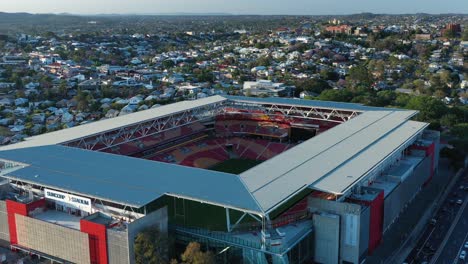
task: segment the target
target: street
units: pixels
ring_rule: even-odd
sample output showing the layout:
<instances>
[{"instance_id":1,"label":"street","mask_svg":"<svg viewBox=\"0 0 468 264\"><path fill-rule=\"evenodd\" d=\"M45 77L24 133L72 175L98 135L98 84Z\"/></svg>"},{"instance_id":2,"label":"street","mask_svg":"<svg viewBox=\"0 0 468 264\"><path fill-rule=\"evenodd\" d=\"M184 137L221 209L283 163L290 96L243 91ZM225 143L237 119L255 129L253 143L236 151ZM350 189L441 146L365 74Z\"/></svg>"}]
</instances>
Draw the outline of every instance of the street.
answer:
<instances>
[{"instance_id":1,"label":"street","mask_svg":"<svg viewBox=\"0 0 468 264\"><path fill-rule=\"evenodd\" d=\"M464 173L450 191L449 194L433 218L433 222L428 224L424 232L416 246L407 258L407 263L422 263L426 262L437 263L466 263L459 259L460 252L465 249L463 247L468 237L468 190L464 189L468 186L468 173Z\"/></svg>"}]
</instances>

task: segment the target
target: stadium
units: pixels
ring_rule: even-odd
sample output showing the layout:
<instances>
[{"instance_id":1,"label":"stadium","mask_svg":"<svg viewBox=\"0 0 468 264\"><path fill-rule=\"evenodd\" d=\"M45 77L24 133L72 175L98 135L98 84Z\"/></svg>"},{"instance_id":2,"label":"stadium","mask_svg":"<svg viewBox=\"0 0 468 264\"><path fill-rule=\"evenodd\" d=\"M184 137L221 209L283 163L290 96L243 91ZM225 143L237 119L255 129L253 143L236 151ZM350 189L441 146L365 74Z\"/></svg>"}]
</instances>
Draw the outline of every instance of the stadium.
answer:
<instances>
[{"instance_id":1,"label":"stadium","mask_svg":"<svg viewBox=\"0 0 468 264\"><path fill-rule=\"evenodd\" d=\"M156 226L173 237L180 248L192 241L197 241L215 253L218 263L362 263L379 245L389 227L398 222L398 215L437 171L440 133L426 129L429 124L410 120L417 111L370 107L358 104L277 98L214 96L197 100L181 102L32 137L18 143L0 148L1 173L0 198L0 243L15 249L63 263L135 263L134 238L145 227Z\"/></svg>"}]
</instances>

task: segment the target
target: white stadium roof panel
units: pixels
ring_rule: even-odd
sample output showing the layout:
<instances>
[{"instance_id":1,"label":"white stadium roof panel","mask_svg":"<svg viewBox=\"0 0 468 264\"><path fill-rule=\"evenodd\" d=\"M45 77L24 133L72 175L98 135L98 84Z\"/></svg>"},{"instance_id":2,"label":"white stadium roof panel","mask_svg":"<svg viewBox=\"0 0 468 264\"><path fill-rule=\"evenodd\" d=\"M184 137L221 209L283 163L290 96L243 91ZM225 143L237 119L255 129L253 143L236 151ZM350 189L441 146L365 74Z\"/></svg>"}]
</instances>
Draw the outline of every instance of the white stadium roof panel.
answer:
<instances>
[{"instance_id":1,"label":"white stadium roof panel","mask_svg":"<svg viewBox=\"0 0 468 264\"><path fill-rule=\"evenodd\" d=\"M176 113L215 103L219 103L227 100L226 98L219 96L213 96L197 100L189 101L184 101L134 113L116 117L111 119L107 119L78 126L62 130L52 132L32 137L26 138L25 141L15 144L1 147L0 150L4 150L51 145L64 143L79 138L100 134L109 131L158 118L159 118Z\"/></svg>"},{"instance_id":2,"label":"white stadium roof panel","mask_svg":"<svg viewBox=\"0 0 468 264\"><path fill-rule=\"evenodd\" d=\"M391 114L388 112L369 112L359 115L351 120L329 130L290 149L282 154L272 158L253 168L241 174L241 176L248 187L250 191L254 192L283 175L300 166L325 150L326 150L338 142L348 137L354 133L361 130L385 116Z\"/></svg>"},{"instance_id":3,"label":"white stadium roof panel","mask_svg":"<svg viewBox=\"0 0 468 264\"><path fill-rule=\"evenodd\" d=\"M407 111L397 111L395 112L367 112L343 124L336 127L321 135L317 136L298 146L306 146L297 150L293 148L289 151L270 160L240 175L264 211L269 211L289 197L328 175L334 170L346 162L359 156L363 150L367 148L405 122L415 112ZM303 157L300 162L294 161L295 157ZM372 166L370 162L362 166Z\"/></svg>"},{"instance_id":4,"label":"white stadium roof panel","mask_svg":"<svg viewBox=\"0 0 468 264\"><path fill-rule=\"evenodd\" d=\"M362 177L395 151L400 146L426 128L429 124L425 123L412 121L408 121L389 134L366 149L358 156L345 163L340 166L328 176L311 185L311 188L327 192L338 194L342 194L354 184L359 181Z\"/></svg>"}]
</instances>

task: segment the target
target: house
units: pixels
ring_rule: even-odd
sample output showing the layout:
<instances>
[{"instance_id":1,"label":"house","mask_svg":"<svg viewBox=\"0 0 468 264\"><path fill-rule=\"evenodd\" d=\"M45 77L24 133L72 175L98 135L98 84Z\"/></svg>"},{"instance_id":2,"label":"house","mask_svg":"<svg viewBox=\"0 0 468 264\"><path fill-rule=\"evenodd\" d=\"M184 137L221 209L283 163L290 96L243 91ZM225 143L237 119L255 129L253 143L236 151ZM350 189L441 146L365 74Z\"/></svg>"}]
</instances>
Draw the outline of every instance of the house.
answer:
<instances>
[{"instance_id":1,"label":"house","mask_svg":"<svg viewBox=\"0 0 468 264\"><path fill-rule=\"evenodd\" d=\"M117 104L121 105L125 104L129 104L129 100L125 99L116 98L116 100L114 102Z\"/></svg>"},{"instance_id":2,"label":"house","mask_svg":"<svg viewBox=\"0 0 468 264\"><path fill-rule=\"evenodd\" d=\"M2 126L6 126L10 125L14 123L14 120L11 118L2 118L4 119L0 119L0 125Z\"/></svg>"},{"instance_id":3,"label":"house","mask_svg":"<svg viewBox=\"0 0 468 264\"><path fill-rule=\"evenodd\" d=\"M171 76L164 76L162 79L163 82L166 82L174 84L179 83L181 83L185 81L185 78L179 75L173 75Z\"/></svg>"},{"instance_id":4,"label":"house","mask_svg":"<svg viewBox=\"0 0 468 264\"><path fill-rule=\"evenodd\" d=\"M161 99L168 99L174 96L175 92L175 89L171 87L165 89L163 94L161 95L160 96Z\"/></svg>"},{"instance_id":5,"label":"house","mask_svg":"<svg viewBox=\"0 0 468 264\"><path fill-rule=\"evenodd\" d=\"M14 114L21 116L24 116L30 113L30 109L25 107L16 107L18 108L14 109Z\"/></svg>"},{"instance_id":6,"label":"house","mask_svg":"<svg viewBox=\"0 0 468 264\"><path fill-rule=\"evenodd\" d=\"M159 99L159 96L155 95L151 95L147 96L144 100L146 101L150 101Z\"/></svg>"},{"instance_id":7,"label":"house","mask_svg":"<svg viewBox=\"0 0 468 264\"><path fill-rule=\"evenodd\" d=\"M141 105L138 109L138 111L141 111L149 109L150 108L146 105L145 104Z\"/></svg>"},{"instance_id":8,"label":"house","mask_svg":"<svg viewBox=\"0 0 468 264\"><path fill-rule=\"evenodd\" d=\"M39 87L41 85L38 83L31 82L27 83L24 87L26 89L35 89Z\"/></svg>"},{"instance_id":9,"label":"house","mask_svg":"<svg viewBox=\"0 0 468 264\"><path fill-rule=\"evenodd\" d=\"M459 97L459 100L462 104L467 105L468 105L468 97Z\"/></svg>"},{"instance_id":10,"label":"house","mask_svg":"<svg viewBox=\"0 0 468 264\"><path fill-rule=\"evenodd\" d=\"M64 112L62 115L61 119L61 123L69 123L73 121L74 117L74 115L68 112Z\"/></svg>"},{"instance_id":11,"label":"house","mask_svg":"<svg viewBox=\"0 0 468 264\"><path fill-rule=\"evenodd\" d=\"M119 115L119 111L114 109L110 109L105 115L105 118L113 118L118 116Z\"/></svg>"},{"instance_id":12,"label":"house","mask_svg":"<svg viewBox=\"0 0 468 264\"><path fill-rule=\"evenodd\" d=\"M247 95L260 96L270 96L277 97L292 96L293 92L294 92L295 88L294 86L287 86L282 83L273 83L272 81L264 80L254 82L248 81L244 82L243 92Z\"/></svg>"},{"instance_id":13,"label":"house","mask_svg":"<svg viewBox=\"0 0 468 264\"><path fill-rule=\"evenodd\" d=\"M341 33L344 34L351 34L352 32L352 27L348 25L339 25L337 26L329 26L325 27L325 31L335 34Z\"/></svg>"},{"instance_id":14,"label":"house","mask_svg":"<svg viewBox=\"0 0 468 264\"><path fill-rule=\"evenodd\" d=\"M23 125L13 125L10 129L11 132L22 132L25 128L25 126Z\"/></svg>"},{"instance_id":15,"label":"house","mask_svg":"<svg viewBox=\"0 0 468 264\"><path fill-rule=\"evenodd\" d=\"M137 105L141 102L143 101L142 96L137 96L139 95L135 96L129 99L128 102L129 105Z\"/></svg>"},{"instance_id":16,"label":"house","mask_svg":"<svg viewBox=\"0 0 468 264\"><path fill-rule=\"evenodd\" d=\"M85 80L79 83L78 86L80 90L96 90L100 88L102 85L103 83L104 82L98 79L91 79L89 80Z\"/></svg>"},{"instance_id":17,"label":"house","mask_svg":"<svg viewBox=\"0 0 468 264\"><path fill-rule=\"evenodd\" d=\"M45 122L45 118L46 118L44 113L36 113L38 114L34 114L31 118L33 123L36 124L43 124Z\"/></svg>"},{"instance_id":18,"label":"house","mask_svg":"<svg viewBox=\"0 0 468 264\"><path fill-rule=\"evenodd\" d=\"M183 85L176 88L181 91L185 94L189 94L192 95L196 94L201 91L201 87L200 86L196 86L189 84L185 84L187 85Z\"/></svg>"},{"instance_id":19,"label":"house","mask_svg":"<svg viewBox=\"0 0 468 264\"><path fill-rule=\"evenodd\" d=\"M24 98L19 98L15 99L15 105L18 106L27 104L29 101L28 99Z\"/></svg>"},{"instance_id":20,"label":"house","mask_svg":"<svg viewBox=\"0 0 468 264\"><path fill-rule=\"evenodd\" d=\"M0 89L10 89L15 87L17 85L14 83L1 82L0 85Z\"/></svg>"},{"instance_id":21,"label":"house","mask_svg":"<svg viewBox=\"0 0 468 264\"><path fill-rule=\"evenodd\" d=\"M461 80L460 87L461 89L465 89L468 88L468 80L463 80L462 82Z\"/></svg>"},{"instance_id":22,"label":"house","mask_svg":"<svg viewBox=\"0 0 468 264\"><path fill-rule=\"evenodd\" d=\"M127 105L121 109L119 116L125 115L128 114L135 112L138 106L139 105Z\"/></svg>"},{"instance_id":23,"label":"house","mask_svg":"<svg viewBox=\"0 0 468 264\"><path fill-rule=\"evenodd\" d=\"M415 34L415 40L431 40L432 38L431 34Z\"/></svg>"},{"instance_id":24,"label":"house","mask_svg":"<svg viewBox=\"0 0 468 264\"><path fill-rule=\"evenodd\" d=\"M4 98L0 100L0 106L9 106L13 105L14 101L13 99L8 98Z\"/></svg>"}]
</instances>

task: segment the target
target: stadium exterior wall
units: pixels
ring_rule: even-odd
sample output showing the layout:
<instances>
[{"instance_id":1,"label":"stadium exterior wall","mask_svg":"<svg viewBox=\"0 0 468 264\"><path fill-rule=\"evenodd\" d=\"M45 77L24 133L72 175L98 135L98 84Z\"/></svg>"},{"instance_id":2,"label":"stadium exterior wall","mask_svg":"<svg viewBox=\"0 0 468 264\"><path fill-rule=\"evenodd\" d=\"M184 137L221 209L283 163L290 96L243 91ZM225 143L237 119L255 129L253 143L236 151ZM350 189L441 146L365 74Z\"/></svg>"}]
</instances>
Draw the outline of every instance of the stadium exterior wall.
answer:
<instances>
[{"instance_id":1,"label":"stadium exterior wall","mask_svg":"<svg viewBox=\"0 0 468 264\"><path fill-rule=\"evenodd\" d=\"M408 177L398 184L392 192L386 196L384 203L384 218L383 229L385 233L396 220L401 212L406 206L417 194L426 181L430 178L431 172L431 168L432 156L427 156L422 161L417 164Z\"/></svg>"},{"instance_id":2,"label":"stadium exterior wall","mask_svg":"<svg viewBox=\"0 0 468 264\"><path fill-rule=\"evenodd\" d=\"M128 224L126 229L112 229L113 227L102 224L98 221L93 222L92 215L79 220L79 229L74 229L37 219L32 217L36 208L45 208L46 200L40 199L28 204L10 200L0 200L0 243L4 246L14 246L26 250L32 250L35 254L52 256L61 261L69 261L73 263L111 264L135 264L134 245L134 239L139 232L148 227L155 226L159 228L163 234L168 234L168 222L167 207L160 208Z\"/></svg>"},{"instance_id":3,"label":"stadium exterior wall","mask_svg":"<svg viewBox=\"0 0 468 264\"><path fill-rule=\"evenodd\" d=\"M43 221L26 216L16 214L16 226L18 238L18 243L20 246L35 250L49 255L75 263L90 263L89 242L88 235L79 231Z\"/></svg>"},{"instance_id":4,"label":"stadium exterior wall","mask_svg":"<svg viewBox=\"0 0 468 264\"><path fill-rule=\"evenodd\" d=\"M10 233L9 229L8 220L7 206L5 201L4 200L0 200L0 246L5 246L9 244L10 242Z\"/></svg>"},{"instance_id":5,"label":"stadium exterior wall","mask_svg":"<svg viewBox=\"0 0 468 264\"><path fill-rule=\"evenodd\" d=\"M129 245L128 234L126 231L122 231L110 229L108 229L106 234L107 238L107 245L108 259L109 263L116 264L129 264L130 262L129 249Z\"/></svg>"},{"instance_id":6,"label":"stadium exterior wall","mask_svg":"<svg viewBox=\"0 0 468 264\"><path fill-rule=\"evenodd\" d=\"M324 213L317 213L313 215L313 224L315 229L314 238L314 261L318 263L339 263L339 249L340 227L340 216L336 214Z\"/></svg>"},{"instance_id":7,"label":"stadium exterior wall","mask_svg":"<svg viewBox=\"0 0 468 264\"><path fill-rule=\"evenodd\" d=\"M371 226L371 219L372 211L371 207L366 206L365 208L363 205L361 215L361 223L360 234L359 249L359 253L360 259L362 259L366 257L368 253L369 243L370 239ZM365 228L366 226L370 227L370 228Z\"/></svg>"},{"instance_id":8,"label":"stadium exterior wall","mask_svg":"<svg viewBox=\"0 0 468 264\"><path fill-rule=\"evenodd\" d=\"M365 217L369 218L369 214L365 213L363 215L362 205L321 199L320 198L308 197L308 204L309 210L313 213L317 213L322 212L339 215L340 217L340 238L339 242L336 246L339 250L340 263L344 261L351 263L360 263L361 256L360 251L363 251L360 247L361 233L360 228L363 228L365 223L370 221ZM319 228L314 226L314 231ZM368 238L363 238L367 241L368 241Z\"/></svg>"}]
</instances>

